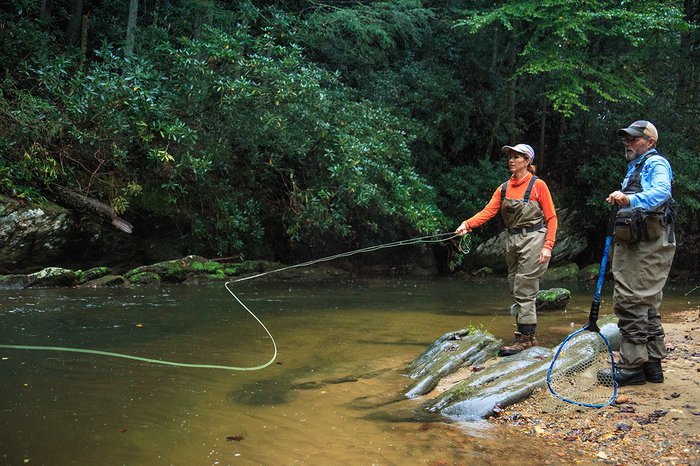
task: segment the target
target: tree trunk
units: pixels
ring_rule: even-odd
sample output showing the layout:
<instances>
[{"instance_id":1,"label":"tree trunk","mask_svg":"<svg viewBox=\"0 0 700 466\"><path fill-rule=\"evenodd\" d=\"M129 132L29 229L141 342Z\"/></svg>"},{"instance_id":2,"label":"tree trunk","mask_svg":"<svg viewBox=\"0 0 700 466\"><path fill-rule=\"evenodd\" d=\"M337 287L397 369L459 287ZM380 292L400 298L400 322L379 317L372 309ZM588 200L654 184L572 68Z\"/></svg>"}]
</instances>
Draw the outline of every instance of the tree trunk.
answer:
<instances>
[{"instance_id":1,"label":"tree trunk","mask_svg":"<svg viewBox=\"0 0 700 466\"><path fill-rule=\"evenodd\" d=\"M74 44L77 40L80 29L80 25L83 13L84 4L84 0L72 0L70 8L71 14L70 20L67 26L66 33L67 44Z\"/></svg>"},{"instance_id":2,"label":"tree trunk","mask_svg":"<svg viewBox=\"0 0 700 466\"><path fill-rule=\"evenodd\" d=\"M697 29L681 33L680 46L680 57L676 80L676 108L678 112L678 124L686 126L689 131L693 130L700 112L698 101L700 97L700 73L698 69L698 61L700 61L700 34ZM684 19L693 26L700 26L700 0L684 0Z\"/></svg>"},{"instance_id":3,"label":"tree trunk","mask_svg":"<svg viewBox=\"0 0 700 466\"><path fill-rule=\"evenodd\" d=\"M508 57L507 64L501 68L500 73L505 75L504 81L508 83L507 87L505 88L506 92L496 91L498 98L498 102L495 107L495 111L494 120L491 126L489 137L486 149L485 157L491 160L497 143L497 139L501 133L501 126L505 115L514 120L515 116L514 112L515 104L516 81L514 74L517 63L518 50L517 43L517 35L513 34L506 41L506 46L503 54ZM500 72L497 69L496 52L493 52L492 70L496 75Z\"/></svg>"},{"instance_id":4,"label":"tree trunk","mask_svg":"<svg viewBox=\"0 0 700 466\"><path fill-rule=\"evenodd\" d=\"M537 155L537 161L536 165L540 173L543 173L545 157L545 147L546 141L545 137L546 133L547 109L547 101L546 97L542 97L542 102L540 120L539 148L539 152Z\"/></svg>"},{"instance_id":5,"label":"tree trunk","mask_svg":"<svg viewBox=\"0 0 700 466\"><path fill-rule=\"evenodd\" d=\"M83 14L82 19L81 35L80 50L81 62L84 62L86 58L87 48L88 29L89 19L89 14Z\"/></svg>"},{"instance_id":6,"label":"tree trunk","mask_svg":"<svg viewBox=\"0 0 700 466\"><path fill-rule=\"evenodd\" d=\"M502 112L498 111L500 103L497 103L495 108L496 112L495 119L493 122L486 147L485 158L489 160L492 153L495 142L495 137L497 132L497 128L500 124ZM491 76L494 76L498 74L499 53L500 34L497 26L494 33L492 49L492 57L490 69Z\"/></svg>"},{"instance_id":7,"label":"tree trunk","mask_svg":"<svg viewBox=\"0 0 700 466\"><path fill-rule=\"evenodd\" d=\"M48 4L48 0L42 0L41 3L39 13L39 20L44 23L48 23L50 19L50 13Z\"/></svg>"},{"instance_id":8,"label":"tree trunk","mask_svg":"<svg viewBox=\"0 0 700 466\"><path fill-rule=\"evenodd\" d=\"M138 13L138 0L129 0L129 9L127 29L126 39L125 46L125 57L130 58L133 53L135 42L135 30L137 21Z\"/></svg>"}]
</instances>

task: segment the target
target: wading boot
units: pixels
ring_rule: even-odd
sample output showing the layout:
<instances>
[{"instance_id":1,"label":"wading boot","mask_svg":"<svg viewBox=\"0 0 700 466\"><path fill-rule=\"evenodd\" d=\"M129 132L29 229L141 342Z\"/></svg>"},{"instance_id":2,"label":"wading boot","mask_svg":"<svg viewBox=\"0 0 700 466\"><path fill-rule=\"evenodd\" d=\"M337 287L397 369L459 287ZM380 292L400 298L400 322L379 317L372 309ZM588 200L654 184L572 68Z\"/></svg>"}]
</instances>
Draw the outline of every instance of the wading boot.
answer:
<instances>
[{"instance_id":1,"label":"wading boot","mask_svg":"<svg viewBox=\"0 0 700 466\"><path fill-rule=\"evenodd\" d=\"M513 355L533 346L537 346L538 343L534 336L536 324L518 324L518 331L514 332L514 340L509 346L502 346L499 350L499 356L508 356Z\"/></svg>"},{"instance_id":2,"label":"wading boot","mask_svg":"<svg viewBox=\"0 0 700 466\"><path fill-rule=\"evenodd\" d=\"M642 366L647 382L658 383L664 383L664 377L662 369L660 360L650 360L645 362Z\"/></svg>"},{"instance_id":3,"label":"wading boot","mask_svg":"<svg viewBox=\"0 0 700 466\"><path fill-rule=\"evenodd\" d=\"M617 386L619 387L631 385L640 385L645 384L647 380L642 366L634 368L617 368L615 372ZM612 377L611 370L606 369L598 371L597 376L599 383L605 386L612 386Z\"/></svg>"}]
</instances>

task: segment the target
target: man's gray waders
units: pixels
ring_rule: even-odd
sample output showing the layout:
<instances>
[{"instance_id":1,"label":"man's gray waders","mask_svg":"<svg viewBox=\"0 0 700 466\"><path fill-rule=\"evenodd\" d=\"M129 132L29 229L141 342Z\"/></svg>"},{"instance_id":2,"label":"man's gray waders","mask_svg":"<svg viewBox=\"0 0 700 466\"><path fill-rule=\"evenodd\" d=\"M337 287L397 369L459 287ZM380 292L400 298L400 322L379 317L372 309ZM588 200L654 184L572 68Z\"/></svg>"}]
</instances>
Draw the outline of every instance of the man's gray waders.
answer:
<instances>
[{"instance_id":1,"label":"man's gray waders","mask_svg":"<svg viewBox=\"0 0 700 466\"><path fill-rule=\"evenodd\" d=\"M663 294L662 290L667 279L676 248L675 243L669 243L669 236L673 225L665 225L661 237L654 240L644 240L634 243L616 241L614 249L612 269L616 283L613 294L614 310L619 319L618 326L622 335L621 354L623 359L619 366L625 368L639 367L650 359L660 360L666 356L663 331L659 309Z\"/></svg>"},{"instance_id":2,"label":"man's gray waders","mask_svg":"<svg viewBox=\"0 0 700 466\"><path fill-rule=\"evenodd\" d=\"M622 338L620 353L622 360L619 366L623 368L636 368L651 360L660 360L666 356L663 330L659 309L663 294L662 290L667 279L676 249L674 233L675 214L671 219L665 219L664 215L669 202L673 202L672 197L656 212L655 221L660 221L661 234L658 238L651 240L642 239L636 242L615 241L612 269L615 281L613 296L614 308ZM655 150L639 161L622 190L627 195L643 192L640 174L646 161L653 155L660 155Z\"/></svg>"}]
</instances>

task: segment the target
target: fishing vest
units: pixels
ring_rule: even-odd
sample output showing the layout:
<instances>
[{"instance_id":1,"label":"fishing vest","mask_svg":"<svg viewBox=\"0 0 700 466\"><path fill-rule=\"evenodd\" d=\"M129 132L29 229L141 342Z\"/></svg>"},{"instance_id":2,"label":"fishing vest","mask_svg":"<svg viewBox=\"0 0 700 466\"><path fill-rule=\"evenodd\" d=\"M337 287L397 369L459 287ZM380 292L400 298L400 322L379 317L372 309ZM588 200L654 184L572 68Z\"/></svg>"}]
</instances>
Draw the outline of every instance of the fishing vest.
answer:
<instances>
[{"instance_id":1,"label":"fishing vest","mask_svg":"<svg viewBox=\"0 0 700 466\"><path fill-rule=\"evenodd\" d=\"M500 211L506 226L510 234L516 234L520 233L524 234L540 230L545 226L544 219L544 215L541 207L538 202L530 200L531 192L538 177L532 176L525 193L523 199L511 199L506 197L506 192L508 181L503 184L501 190L501 206Z\"/></svg>"},{"instance_id":2,"label":"fishing vest","mask_svg":"<svg viewBox=\"0 0 700 466\"><path fill-rule=\"evenodd\" d=\"M643 191L641 180L641 173L645 163L651 156L656 155L663 157L662 155L655 151L653 151L644 156L644 158L636 165L634 170L628 179L627 184L622 188L622 192L627 195L631 194L635 194L639 193Z\"/></svg>"},{"instance_id":3,"label":"fishing vest","mask_svg":"<svg viewBox=\"0 0 700 466\"><path fill-rule=\"evenodd\" d=\"M669 235L669 242L674 242L674 226L677 209L675 200L671 197L654 211L646 211L640 208L633 209L629 206L621 207L616 215L615 226L615 235L617 239L628 242L636 242L642 240L654 240L661 236L662 228L667 225L672 226ZM654 155L664 157L655 150L646 155L635 167L622 190L623 194L630 195L642 192L641 173L647 160Z\"/></svg>"}]
</instances>

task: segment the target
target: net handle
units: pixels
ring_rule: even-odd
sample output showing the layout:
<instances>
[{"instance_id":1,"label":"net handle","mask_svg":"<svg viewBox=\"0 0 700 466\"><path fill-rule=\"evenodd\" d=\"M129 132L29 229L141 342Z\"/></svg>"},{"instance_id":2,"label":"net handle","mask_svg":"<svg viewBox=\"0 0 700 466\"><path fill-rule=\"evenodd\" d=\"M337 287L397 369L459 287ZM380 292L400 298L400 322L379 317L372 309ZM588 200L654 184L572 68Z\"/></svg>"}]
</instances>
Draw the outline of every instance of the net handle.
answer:
<instances>
[{"instance_id":1,"label":"net handle","mask_svg":"<svg viewBox=\"0 0 700 466\"><path fill-rule=\"evenodd\" d=\"M600 295L603 283L610 249L614 232L615 218L619 209L619 205L614 204L612 208L608 223L606 241L599 271L599 274L595 291L589 314L589 322L585 328L591 331L598 333L600 332L597 322L599 316L600 302Z\"/></svg>"}]
</instances>

